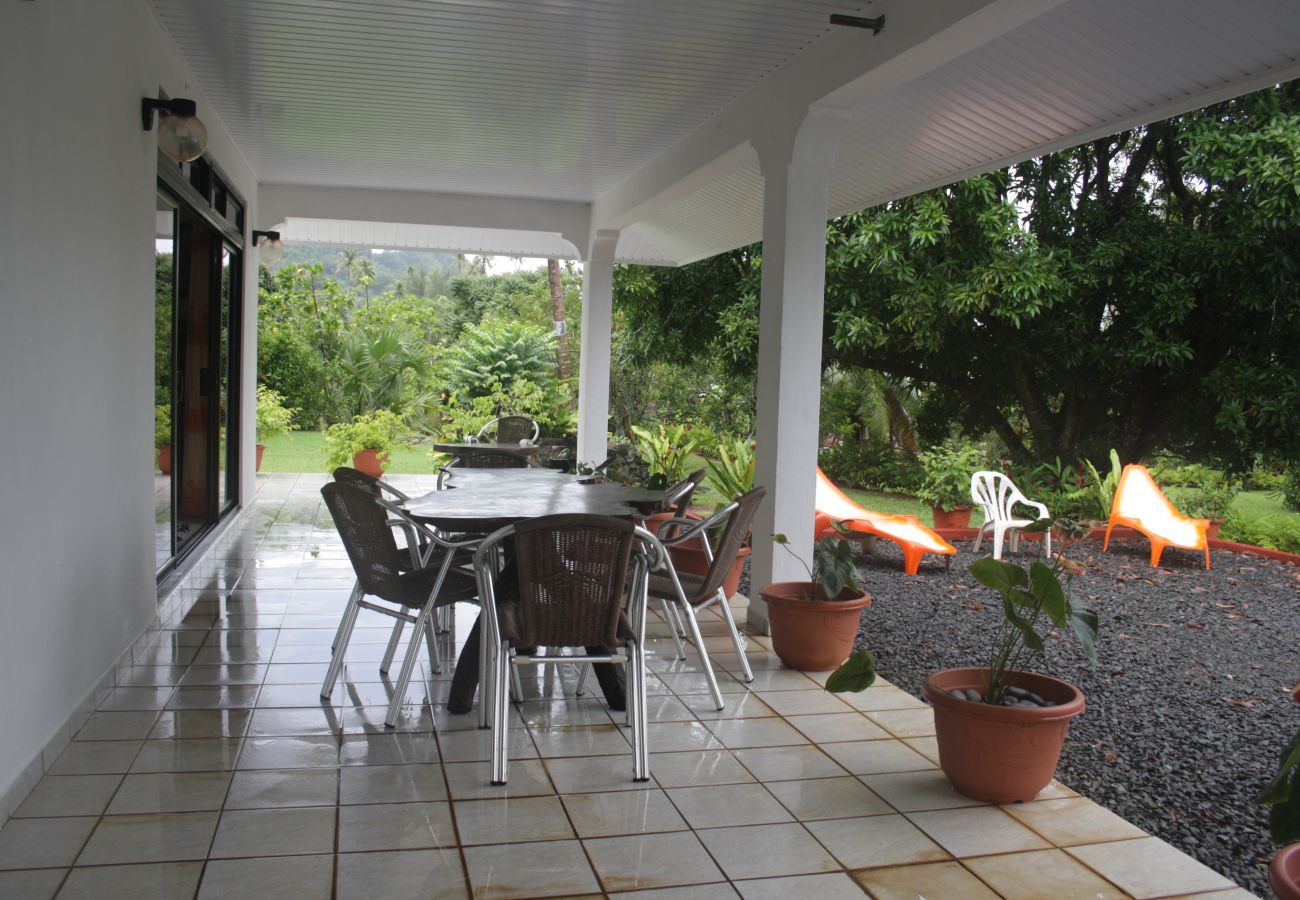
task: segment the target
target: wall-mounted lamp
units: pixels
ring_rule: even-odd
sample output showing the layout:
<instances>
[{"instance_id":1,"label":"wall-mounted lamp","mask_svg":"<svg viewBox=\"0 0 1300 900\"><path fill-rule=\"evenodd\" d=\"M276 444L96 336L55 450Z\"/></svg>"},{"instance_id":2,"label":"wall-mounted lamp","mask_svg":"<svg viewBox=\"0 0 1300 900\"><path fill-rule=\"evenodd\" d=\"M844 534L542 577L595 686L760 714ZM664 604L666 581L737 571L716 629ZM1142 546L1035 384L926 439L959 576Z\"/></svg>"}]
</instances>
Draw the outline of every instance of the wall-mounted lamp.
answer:
<instances>
[{"instance_id":1,"label":"wall-mounted lamp","mask_svg":"<svg viewBox=\"0 0 1300 900\"><path fill-rule=\"evenodd\" d=\"M258 248L260 261L267 265L273 265L277 263L283 258L285 251L285 246L278 231L265 231L253 230L252 235L254 246Z\"/></svg>"},{"instance_id":2,"label":"wall-mounted lamp","mask_svg":"<svg viewBox=\"0 0 1300 900\"><path fill-rule=\"evenodd\" d=\"M159 114L158 141L160 150L168 157L179 162L189 162L201 156L207 145L208 137L206 128L196 114L196 103L192 100L181 98L164 100L144 98L142 102L142 121L145 132L153 130L155 112Z\"/></svg>"},{"instance_id":3,"label":"wall-mounted lamp","mask_svg":"<svg viewBox=\"0 0 1300 900\"><path fill-rule=\"evenodd\" d=\"M870 17L864 17L841 14L831 14L829 20L830 24L868 29L872 31L873 35L878 35L885 25L885 16Z\"/></svg>"}]
</instances>

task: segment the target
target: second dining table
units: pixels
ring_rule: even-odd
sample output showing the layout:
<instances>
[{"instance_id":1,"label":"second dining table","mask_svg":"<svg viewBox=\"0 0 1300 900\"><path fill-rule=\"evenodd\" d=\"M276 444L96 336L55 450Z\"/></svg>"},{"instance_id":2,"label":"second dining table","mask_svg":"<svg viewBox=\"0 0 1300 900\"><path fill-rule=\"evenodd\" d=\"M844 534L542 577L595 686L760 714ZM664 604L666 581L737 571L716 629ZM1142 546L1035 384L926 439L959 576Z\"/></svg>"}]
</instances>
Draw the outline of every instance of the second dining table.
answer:
<instances>
[{"instance_id":1,"label":"second dining table","mask_svg":"<svg viewBox=\"0 0 1300 900\"><path fill-rule=\"evenodd\" d=\"M413 519L444 531L460 534L487 533L523 520L550 515L578 513L626 518L649 515L662 510L668 501L667 492L607 482L593 476L578 476L551 469L451 469L444 489L409 500L404 507ZM448 701L448 712L462 714L471 711L478 681L481 615L471 630L455 668ZM597 678L612 706L622 707L622 688L616 667L595 666ZM511 565L497 578L513 574Z\"/></svg>"}]
</instances>

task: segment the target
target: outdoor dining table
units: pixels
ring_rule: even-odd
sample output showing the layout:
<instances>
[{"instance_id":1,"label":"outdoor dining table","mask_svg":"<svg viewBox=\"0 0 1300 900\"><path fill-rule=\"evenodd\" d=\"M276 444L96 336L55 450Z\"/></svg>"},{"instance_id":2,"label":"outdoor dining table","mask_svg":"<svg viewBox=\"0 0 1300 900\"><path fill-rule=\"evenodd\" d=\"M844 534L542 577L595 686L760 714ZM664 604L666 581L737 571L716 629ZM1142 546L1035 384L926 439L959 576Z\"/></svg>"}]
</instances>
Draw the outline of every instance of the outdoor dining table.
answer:
<instances>
[{"instance_id":1,"label":"outdoor dining table","mask_svg":"<svg viewBox=\"0 0 1300 900\"><path fill-rule=\"evenodd\" d=\"M409 500L404 508L416 520L448 532L486 534L519 521L549 515L578 513L619 517L646 516L662 510L667 504L667 492L627 486L543 468L515 469L451 469L444 489ZM448 699L448 712L462 714L471 711L478 680L481 616L472 627L456 665ZM623 708L622 672L616 666L594 665L596 677L612 707ZM512 558L507 558L505 568L498 577L496 594L500 598L517 589ZM605 652L603 648L592 648L587 652Z\"/></svg>"},{"instance_id":2,"label":"outdoor dining table","mask_svg":"<svg viewBox=\"0 0 1300 900\"><path fill-rule=\"evenodd\" d=\"M486 449L502 450L530 458L537 455L540 449L538 445L528 444L485 442L447 442L434 444L434 450L438 452L457 455L467 451Z\"/></svg>"}]
</instances>

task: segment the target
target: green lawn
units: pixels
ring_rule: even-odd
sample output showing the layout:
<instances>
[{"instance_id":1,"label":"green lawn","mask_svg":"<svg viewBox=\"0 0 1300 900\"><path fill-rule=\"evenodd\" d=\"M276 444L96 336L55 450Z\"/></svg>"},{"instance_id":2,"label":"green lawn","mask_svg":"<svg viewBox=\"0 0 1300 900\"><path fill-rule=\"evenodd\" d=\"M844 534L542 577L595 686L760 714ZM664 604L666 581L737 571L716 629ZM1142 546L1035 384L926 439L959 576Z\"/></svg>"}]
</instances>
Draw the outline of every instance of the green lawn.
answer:
<instances>
[{"instance_id":1,"label":"green lawn","mask_svg":"<svg viewBox=\"0 0 1300 900\"><path fill-rule=\"evenodd\" d=\"M315 431L300 431L267 441L260 472L325 472L325 447L323 433ZM427 474L434 471L434 454L430 446L408 446L401 448L393 454L386 471L390 474Z\"/></svg>"}]
</instances>

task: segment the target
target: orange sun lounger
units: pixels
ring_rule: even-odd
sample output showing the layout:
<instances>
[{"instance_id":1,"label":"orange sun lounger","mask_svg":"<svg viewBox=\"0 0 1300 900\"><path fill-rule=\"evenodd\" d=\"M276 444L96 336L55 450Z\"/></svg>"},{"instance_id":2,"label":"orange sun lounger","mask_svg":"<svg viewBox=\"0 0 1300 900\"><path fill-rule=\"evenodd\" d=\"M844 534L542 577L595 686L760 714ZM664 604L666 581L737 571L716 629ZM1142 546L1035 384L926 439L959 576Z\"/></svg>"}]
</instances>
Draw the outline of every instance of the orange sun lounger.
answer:
<instances>
[{"instance_id":1,"label":"orange sun lounger","mask_svg":"<svg viewBox=\"0 0 1300 900\"><path fill-rule=\"evenodd\" d=\"M913 516L886 514L866 509L848 497L818 468L817 473L815 539L837 534L832 522L841 520L848 530L867 537L880 537L897 543L902 549L906 574L916 575L922 557L926 552L947 555L955 554L957 549Z\"/></svg>"},{"instance_id":2,"label":"orange sun lounger","mask_svg":"<svg viewBox=\"0 0 1300 900\"><path fill-rule=\"evenodd\" d=\"M1163 551L1168 545L1185 549L1203 549L1205 554L1205 569L1211 568L1207 534L1208 520L1186 516L1174 507L1154 480L1146 467L1138 464L1129 464L1124 467L1113 498L1112 507L1106 530L1103 550L1107 549L1113 527L1118 524L1131 527L1145 535L1151 541L1151 565L1158 566Z\"/></svg>"}]
</instances>

